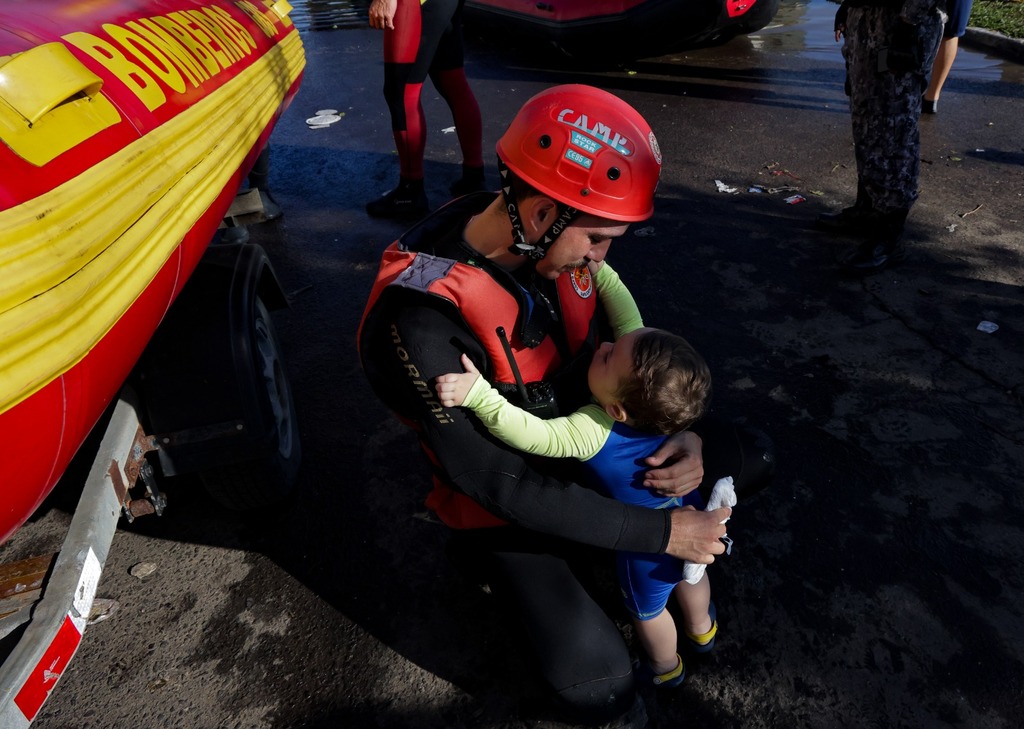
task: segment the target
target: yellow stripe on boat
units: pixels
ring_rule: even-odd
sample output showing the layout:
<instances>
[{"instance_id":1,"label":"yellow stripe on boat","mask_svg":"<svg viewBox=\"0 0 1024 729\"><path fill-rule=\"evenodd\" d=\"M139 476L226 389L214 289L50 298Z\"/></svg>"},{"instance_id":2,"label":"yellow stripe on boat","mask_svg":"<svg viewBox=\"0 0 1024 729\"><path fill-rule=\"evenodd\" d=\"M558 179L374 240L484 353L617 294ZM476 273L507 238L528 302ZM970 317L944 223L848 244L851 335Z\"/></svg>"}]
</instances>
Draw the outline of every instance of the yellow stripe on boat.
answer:
<instances>
[{"instance_id":1,"label":"yellow stripe on boat","mask_svg":"<svg viewBox=\"0 0 1024 729\"><path fill-rule=\"evenodd\" d=\"M75 365L96 345L147 287L193 225L221 193L279 107L285 90L300 76L305 63L300 37L294 31L216 92L194 104L149 133L57 188L0 215L0 413L14 406ZM289 80L282 90L281 79Z\"/></svg>"}]
</instances>

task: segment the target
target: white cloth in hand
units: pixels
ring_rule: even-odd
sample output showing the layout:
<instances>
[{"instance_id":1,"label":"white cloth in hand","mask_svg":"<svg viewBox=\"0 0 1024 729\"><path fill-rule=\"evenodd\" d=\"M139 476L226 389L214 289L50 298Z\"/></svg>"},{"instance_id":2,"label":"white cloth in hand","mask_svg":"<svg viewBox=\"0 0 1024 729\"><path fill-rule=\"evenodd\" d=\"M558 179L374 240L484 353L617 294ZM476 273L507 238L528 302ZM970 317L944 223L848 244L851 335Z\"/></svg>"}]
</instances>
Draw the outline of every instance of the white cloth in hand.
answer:
<instances>
[{"instance_id":1,"label":"white cloth in hand","mask_svg":"<svg viewBox=\"0 0 1024 729\"><path fill-rule=\"evenodd\" d=\"M737 502L732 476L727 476L717 481L713 489L705 510L710 511L726 506L731 507L735 506ZM699 582L705 571L707 565L695 563L688 560L684 562L683 578L687 583L694 584ZM720 522L724 524L728 518Z\"/></svg>"}]
</instances>

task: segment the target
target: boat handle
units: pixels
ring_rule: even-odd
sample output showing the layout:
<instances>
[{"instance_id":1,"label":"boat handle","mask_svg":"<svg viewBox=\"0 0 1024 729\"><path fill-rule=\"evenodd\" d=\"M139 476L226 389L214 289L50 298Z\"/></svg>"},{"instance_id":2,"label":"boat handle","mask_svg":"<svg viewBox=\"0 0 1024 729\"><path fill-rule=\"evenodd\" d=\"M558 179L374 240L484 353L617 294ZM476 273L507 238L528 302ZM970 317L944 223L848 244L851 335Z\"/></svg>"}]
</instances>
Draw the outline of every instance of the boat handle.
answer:
<instances>
[{"instance_id":1,"label":"boat handle","mask_svg":"<svg viewBox=\"0 0 1024 729\"><path fill-rule=\"evenodd\" d=\"M98 94L102 86L102 79L88 69L60 42L51 42L33 48L15 56L0 68L0 97L32 126L55 108L84 95L91 99Z\"/></svg>"}]
</instances>

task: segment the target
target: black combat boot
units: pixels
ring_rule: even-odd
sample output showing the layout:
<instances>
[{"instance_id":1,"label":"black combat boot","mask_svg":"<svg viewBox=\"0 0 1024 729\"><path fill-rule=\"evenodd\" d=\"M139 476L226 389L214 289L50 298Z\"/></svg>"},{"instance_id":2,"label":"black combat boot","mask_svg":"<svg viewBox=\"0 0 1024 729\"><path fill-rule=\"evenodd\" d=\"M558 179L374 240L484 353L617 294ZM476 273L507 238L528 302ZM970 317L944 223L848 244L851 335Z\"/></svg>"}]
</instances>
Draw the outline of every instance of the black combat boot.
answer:
<instances>
[{"instance_id":1,"label":"black combat boot","mask_svg":"<svg viewBox=\"0 0 1024 729\"><path fill-rule=\"evenodd\" d=\"M845 208L835 213L820 213L816 220L816 226L820 229L835 232L857 233L863 232L874 224L875 214L865 188L862 184L858 184L858 191L856 200L853 206Z\"/></svg>"},{"instance_id":2,"label":"black combat boot","mask_svg":"<svg viewBox=\"0 0 1024 729\"><path fill-rule=\"evenodd\" d=\"M469 194L486 190L484 171L484 167L470 167L464 165L461 178L455 181L450 187L450 191L453 197L458 197Z\"/></svg>"},{"instance_id":3,"label":"black combat boot","mask_svg":"<svg viewBox=\"0 0 1024 729\"><path fill-rule=\"evenodd\" d=\"M421 217L429 212L429 204L425 193L423 180L412 180L400 178L398 186L377 199L370 202L366 205L367 213L374 217L408 219Z\"/></svg>"},{"instance_id":4,"label":"black combat boot","mask_svg":"<svg viewBox=\"0 0 1024 729\"><path fill-rule=\"evenodd\" d=\"M876 221L867 232L868 239L840 260L840 265L845 272L856 275L866 275L878 272L903 260L906 255L902 240L908 210L898 210L889 213L877 214Z\"/></svg>"}]
</instances>

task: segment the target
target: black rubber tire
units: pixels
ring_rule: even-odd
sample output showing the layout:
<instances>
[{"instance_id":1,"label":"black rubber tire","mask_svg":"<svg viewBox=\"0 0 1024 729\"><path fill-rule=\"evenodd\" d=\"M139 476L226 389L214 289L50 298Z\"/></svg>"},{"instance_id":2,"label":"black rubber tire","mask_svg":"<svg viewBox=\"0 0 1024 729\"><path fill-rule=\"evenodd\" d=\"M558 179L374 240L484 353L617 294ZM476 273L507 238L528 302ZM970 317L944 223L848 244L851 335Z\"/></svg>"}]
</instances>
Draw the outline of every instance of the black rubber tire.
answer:
<instances>
[{"instance_id":1,"label":"black rubber tire","mask_svg":"<svg viewBox=\"0 0 1024 729\"><path fill-rule=\"evenodd\" d=\"M268 431L272 433L273 447L249 461L210 468L200 474L203 483L212 498L230 510L250 510L274 505L289 497L295 491L301 459L301 444L298 432L295 405L281 355L281 349L271 317L263 301L256 298L249 334L252 363L258 378L264 385L255 394Z\"/></svg>"}]
</instances>

